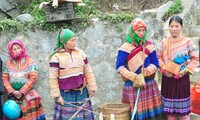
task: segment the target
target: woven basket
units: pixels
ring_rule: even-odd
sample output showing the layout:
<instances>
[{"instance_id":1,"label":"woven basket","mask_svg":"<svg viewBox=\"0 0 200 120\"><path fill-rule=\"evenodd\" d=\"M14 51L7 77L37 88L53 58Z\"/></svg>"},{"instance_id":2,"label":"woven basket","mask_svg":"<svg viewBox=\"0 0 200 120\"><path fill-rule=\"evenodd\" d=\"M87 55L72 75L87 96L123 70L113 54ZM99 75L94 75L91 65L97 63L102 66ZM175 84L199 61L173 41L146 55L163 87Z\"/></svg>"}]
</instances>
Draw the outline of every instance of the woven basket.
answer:
<instances>
[{"instance_id":1,"label":"woven basket","mask_svg":"<svg viewBox=\"0 0 200 120\"><path fill-rule=\"evenodd\" d=\"M114 114L115 118L115 120L130 120L130 110L131 112L130 106L129 104L125 104L122 103L118 104L107 104L99 105L98 108L99 113L102 113L103 115L103 120L110 120L111 118L111 114Z\"/></svg>"}]
</instances>

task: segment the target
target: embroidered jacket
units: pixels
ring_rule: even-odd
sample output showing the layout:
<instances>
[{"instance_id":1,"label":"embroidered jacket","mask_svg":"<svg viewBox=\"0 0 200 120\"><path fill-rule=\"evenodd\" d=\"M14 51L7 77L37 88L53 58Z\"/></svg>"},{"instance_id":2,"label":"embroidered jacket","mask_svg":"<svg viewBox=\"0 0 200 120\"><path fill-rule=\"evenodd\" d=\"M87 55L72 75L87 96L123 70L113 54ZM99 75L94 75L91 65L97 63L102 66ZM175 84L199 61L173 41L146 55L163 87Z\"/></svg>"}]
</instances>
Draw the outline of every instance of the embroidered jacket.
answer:
<instances>
[{"instance_id":1,"label":"embroidered jacket","mask_svg":"<svg viewBox=\"0 0 200 120\"><path fill-rule=\"evenodd\" d=\"M94 75L91 67L88 61L86 54L81 50L76 48L77 49L73 50L71 54L63 49L64 50L61 50L52 56L49 63L50 65L49 71L50 83L51 94L53 97L57 97L60 96L60 89L63 90L70 90L79 88L86 82L89 91L95 91L97 88Z\"/></svg>"},{"instance_id":2,"label":"embroidered jacket","mask_svg":"<svg viewBox=\"0 0 200 120\"><path fill-rule=\"evenodd\" d=\"M193 74L195 69L198 67L199 63L199 58L198 53L196 49L196 46L193 41L185 37L181 37L181 38L177 40L163 39L159 45L158 47L158 51L159 65L160 69L164 69L165 71L165 66L167 63L168 59L174 61L178 59L184 58L188 56L189 58L188 62L186 67L185 67L187 71L191 74ZM169 43L170 45L170 50L168 51L167 52L168 46ZM167 53L170 52L170 54Z\"/></svg>"},{"instance_id":3,"label":"embroidered jacket","mask_svg":"<svg viewBox=\"0 0 200 120\"><path fill-rule=\"evenodd\" d=\"M26 95L27 92L32 89L32 88L35 84L38 79L38 71L37 67L34 62L30 57L25 58L27 59L23 58L19 61L18 62L14 60L10 59L6 62L5 69L4 69L2 77L4 86L5 86L7 93L9 94L15 91L16 90L18 90L25 95Z\"/></svg>"},{"instance_id":4,"label":"embroidered jacket","mask_svg":"<svg viewBox=\"0 0 200 120\"><path fill-rule=\"evenodd\" d=\"M143 60L142 58L143 48L140 44L137 48L136 46L126 42L120 48L118 52L118 55L116 63L116 68L119 73L124 77L130 80L131 81L127 81L131 86L132 84L131 80L132 81L134 81L136 75L140 73L141 71L142 64L144 64L144 74L145 76L149 76L153 74L157 71L158 65L158 60L155 49L153 45L150 41L147 41L146 45L145 43L144 58Z\"/></svg>"}]
</instances>

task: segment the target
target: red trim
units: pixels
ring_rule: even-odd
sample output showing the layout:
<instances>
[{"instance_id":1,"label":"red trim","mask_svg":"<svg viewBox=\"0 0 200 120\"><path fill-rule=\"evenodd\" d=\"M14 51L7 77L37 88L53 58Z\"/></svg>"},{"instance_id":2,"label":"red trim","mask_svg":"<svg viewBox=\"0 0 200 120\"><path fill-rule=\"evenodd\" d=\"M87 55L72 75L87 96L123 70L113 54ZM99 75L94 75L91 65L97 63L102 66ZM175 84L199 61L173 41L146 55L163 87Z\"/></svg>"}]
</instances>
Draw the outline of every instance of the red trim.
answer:
<instances>
[{"instance_id":1,"label":"red trim","mask_svg":"<svg viewBox=\"0 0 200 120\"><path fill-rule=\"evenodd\" d=\"M127 62L131 59L137 54L141 51L143 51L143 50L142 46L140 46L138 47L131 52L128 56L127 58ZM148 55L149 55L149 53L148 49L145 48L145 54Z\"/></svg>"}]
</instances>

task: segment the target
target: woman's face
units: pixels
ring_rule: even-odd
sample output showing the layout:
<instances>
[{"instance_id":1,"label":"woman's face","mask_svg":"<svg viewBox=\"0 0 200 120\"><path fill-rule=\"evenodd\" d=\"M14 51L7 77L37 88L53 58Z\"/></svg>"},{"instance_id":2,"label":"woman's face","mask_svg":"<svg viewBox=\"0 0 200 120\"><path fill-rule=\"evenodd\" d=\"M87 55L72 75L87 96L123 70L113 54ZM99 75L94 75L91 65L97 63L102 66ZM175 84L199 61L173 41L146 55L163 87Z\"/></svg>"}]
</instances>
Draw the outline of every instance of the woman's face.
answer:
<instances>
[{"instance_id":1,"label":"woman's face","mask_svg":"<svg viewBox=\"0 0 200 120\"><path fill-rule=\"evenodd\" d=\"M70 50L71 50L75 49L77 40L76 41L76 37L71 38L70 41L69 39L65 45L65 49Z\"/></svg>"},{"instance_id":2,"label":"woman's face","mask_svg":"<svg viewBox=\"0 0 200 120\"><path fill-rule=\"evenodd\" d=\"M146 31L145 27L140 27L134 31L139 37L140 35L140 38L143 38Z\"/></svg>"},{"instance_id":3,"label":"woman's face","mask_svg":"<svg viewBox=\"0 0 200 120\"><path fill-rule=\"evenodd\" d=\"M22 49L18 44L14 44L12 47L12 53L14 53L14 55L18 55L21 54Z\"/></svg>"},{"instance_id":4,"label":"woman's face","mask_svg":"<svg viewBox=\"0 0 200 120\"><path fill-rule=\"evenodd\" d=\"M179 36L181 31L182 31L182 25L179 23L175 21L172 21L170 25L169 26L169 30L170 34L174 37L178 37Z\"/></svg>"}]
</instances>

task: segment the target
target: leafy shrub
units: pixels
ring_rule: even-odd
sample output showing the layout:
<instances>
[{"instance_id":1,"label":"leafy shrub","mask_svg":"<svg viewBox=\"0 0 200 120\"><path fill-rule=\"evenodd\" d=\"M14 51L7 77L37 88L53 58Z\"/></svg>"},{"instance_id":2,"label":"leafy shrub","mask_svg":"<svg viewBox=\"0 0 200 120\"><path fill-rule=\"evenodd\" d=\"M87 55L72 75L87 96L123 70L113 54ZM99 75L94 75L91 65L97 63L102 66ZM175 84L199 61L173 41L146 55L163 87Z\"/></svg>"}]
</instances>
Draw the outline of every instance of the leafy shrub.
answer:
<instances>
[{"instance_id":1,"label":"leafy shrub","mask_svg":"<svg viewBox=\"0 0 200 120\"><path fill-rule=\"evenodd\" d=\"M182 2L181 0L174 0L174 5L170 7L167 13L170 14L174 14L181 13L183 11L183 7Z\"/></svg>"},{"instance_id":2,"label":"leafy shrub","mask_svg":"<svg viewBox=\"0 0 200 120\"><path fill-rule=\"evenodd\" d=\"M24 25L20 22L15 19L12 20L8 19L3 19L5 20L1 20L0 23L0 30L5 31L3 30L17 31L22 31L24 27Z\"/></svg>"}]
</instances>

